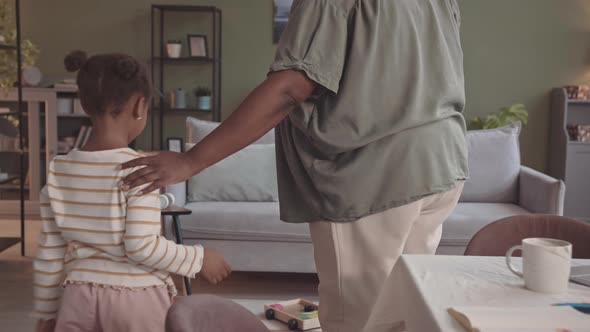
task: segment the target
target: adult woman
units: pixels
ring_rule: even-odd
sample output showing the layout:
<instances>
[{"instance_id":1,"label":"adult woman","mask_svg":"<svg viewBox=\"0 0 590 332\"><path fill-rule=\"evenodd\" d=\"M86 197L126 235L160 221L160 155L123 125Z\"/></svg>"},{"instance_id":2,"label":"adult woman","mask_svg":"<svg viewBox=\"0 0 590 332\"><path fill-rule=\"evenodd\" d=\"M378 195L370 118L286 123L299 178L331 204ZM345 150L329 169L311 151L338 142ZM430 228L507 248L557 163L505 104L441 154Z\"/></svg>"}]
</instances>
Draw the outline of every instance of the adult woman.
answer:
<instances>
[{"instance_id":1,"label":"adult woman","mask_svg":"<svg viewBox=\"0 0 590 332\"><path fill-rule=\"evenodd\" d=\"M360 331L368 317L383 282L401 253L433 254L440 240L442 223L455 207L467 174L467 155L465 139L463 67L459 31L460 17L456 0L386 1L356 0L295 0L288 25L281 39L269 77L249 95L233 114L215 131L184 155L167 152L128 163L125 167L147 165L123 181L130 186L153 182L149 190L184 180L249 144L277 125L277 164L282 220L289 222L309 222L320 281L320 318L324 331Z\"/></svg>"}]
</instances>

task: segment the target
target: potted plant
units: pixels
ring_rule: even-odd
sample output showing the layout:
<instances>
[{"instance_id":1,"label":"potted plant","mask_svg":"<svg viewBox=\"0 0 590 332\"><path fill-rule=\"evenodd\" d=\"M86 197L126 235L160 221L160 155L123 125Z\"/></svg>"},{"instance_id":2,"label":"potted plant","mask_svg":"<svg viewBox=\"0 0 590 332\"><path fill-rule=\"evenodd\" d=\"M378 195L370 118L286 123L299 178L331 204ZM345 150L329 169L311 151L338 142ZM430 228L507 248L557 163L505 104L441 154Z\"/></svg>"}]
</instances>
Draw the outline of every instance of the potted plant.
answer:
<instances>
[{"instance_id":1,"label":"potted plant","mask_svg":"<svg viewBox=\"0 0 590 332\"><path fill-rule=\"evenodd\" d=\"M182 49L182 42L179 40L168 40L167 45L167 51L168 57L173 58L180 58Z\"/></svg>"},{"instance_id":2,"label":"potted plant","mask_svg":"<svg viewBox=\"0 0 590 332\"><path fill-rule=\"evenodd\" d=\"M470 121L469 126L469 130L474 130L491 129L505 126L512 123L520 121L525 127L528 120L528 112L524 104L515 104L509 107L500 108L500 112L496 113L490 114L485 118L476 117Z\"/></svg>"},{"instance_id":3,"label":"potted plant","mask_svg":"<svg viewBox=\"0 0 590 332\"><path fill-rule=\"evenodd\" d=\"M14 86L17 76L16 50L7 50L0 52L0 92L5 93ZM10 7L6 1L0 0L0 44L16 45L16 30L12 29L13 23L13 16ZM34 66L39 54L39 48L29 40L23 39L21 42L21 57L23 70Z\"/></svg>"},{"instance_id":4,"label":"potted plant","mask_svg":"<svg viewBox=\"0 0 590 332\"><path fill-rule=\"evenodd\" d=\"M200 110L210 111L211 109L211 90L207 88L200 88L196 89L195 93L197 100L197 108Z\"/></svg>"}]
</instances>

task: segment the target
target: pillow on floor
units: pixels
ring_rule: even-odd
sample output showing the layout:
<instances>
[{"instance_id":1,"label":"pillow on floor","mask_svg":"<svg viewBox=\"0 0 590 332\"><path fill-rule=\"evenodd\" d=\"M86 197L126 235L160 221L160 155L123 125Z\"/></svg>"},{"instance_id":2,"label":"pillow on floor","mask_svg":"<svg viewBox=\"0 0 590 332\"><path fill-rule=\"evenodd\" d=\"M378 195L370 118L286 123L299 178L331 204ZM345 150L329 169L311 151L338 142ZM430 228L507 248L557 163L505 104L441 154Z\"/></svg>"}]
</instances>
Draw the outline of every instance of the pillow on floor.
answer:
<instances>
[{"instance_id":1,"label":"pillow on floor","mask_svg":"<svg viewBox=\"0 0 590 332\"><path fill-rule=\"evenodd\" d=\"M188 198L189 202L204 201L222 201L265 202L278 201L278 195L275 154L275 144L254 144L244 149L208 168L188 181ZM185 149L189 149L195 144L187 143Z\"/></svg>"}]
</instances>

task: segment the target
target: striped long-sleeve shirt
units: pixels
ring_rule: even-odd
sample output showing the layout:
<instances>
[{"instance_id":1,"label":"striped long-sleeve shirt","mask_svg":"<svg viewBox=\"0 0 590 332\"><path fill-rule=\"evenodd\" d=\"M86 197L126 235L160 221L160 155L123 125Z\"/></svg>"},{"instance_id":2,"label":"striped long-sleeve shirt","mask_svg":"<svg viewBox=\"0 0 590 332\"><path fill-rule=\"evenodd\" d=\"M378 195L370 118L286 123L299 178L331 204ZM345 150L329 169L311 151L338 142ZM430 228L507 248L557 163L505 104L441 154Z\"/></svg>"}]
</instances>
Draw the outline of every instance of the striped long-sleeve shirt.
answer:
<instances>
[{"instance_id":1,"label":"striped long-sleeve shirt","mask_svg":"<svg viewBox=\"0 0 590 332\"><path fill-rule=\"evenodd\" d=\"M161 230L159 198L156 192L141 196L137 195L141 188L125 191L119 190L117 182L134 170L119 170L117 165L140 156L134 149L121 149L93 152L74 150L66 156L57 157L50 163L47 184L41 194L41 206L42 228L37 256L34 262L34 291L35 301L34 316L47 319L54 318L59 308L63 285L70 283L85 283L117 288L138 289L149 287L168 287L171 294L177 294L169 272L194 278L201 268L204 254L203 247L178 245L160 236Z\"/></svg>"}]
</instances>

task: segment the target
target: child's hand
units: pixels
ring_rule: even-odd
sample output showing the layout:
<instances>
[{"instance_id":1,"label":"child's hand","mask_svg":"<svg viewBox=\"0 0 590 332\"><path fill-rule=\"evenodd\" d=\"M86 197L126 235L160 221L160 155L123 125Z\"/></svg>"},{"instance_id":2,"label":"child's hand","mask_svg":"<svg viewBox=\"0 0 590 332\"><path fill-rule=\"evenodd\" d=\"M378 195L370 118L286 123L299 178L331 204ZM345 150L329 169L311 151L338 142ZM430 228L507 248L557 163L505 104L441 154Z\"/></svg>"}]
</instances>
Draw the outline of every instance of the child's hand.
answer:
<instances>
[{"instance_id":1,"label":"child's hand","mask_svg":"<svg viewBox=\"0 0 590 332\"><path fill-rule=\"evenodd\" d=\"M37 324L37 328L36 331L39 332L54 332L56 323L55 319L46 320L40 319L39 319Z\"/></svg>"},{"instance_id":2,"label":"child's hand","mask_svg":"<svg viewBox=\"0 0 590 332\"><path fill-rule=\"evenodd\" d=\"M208 248L204 248L204 257L203 264L201 270L200 275L207 280L210 284L216 284L220 282L224 279L228 277L231 272L231 269L221 253L213 249Z\"/></svg>"}]
</instances>

